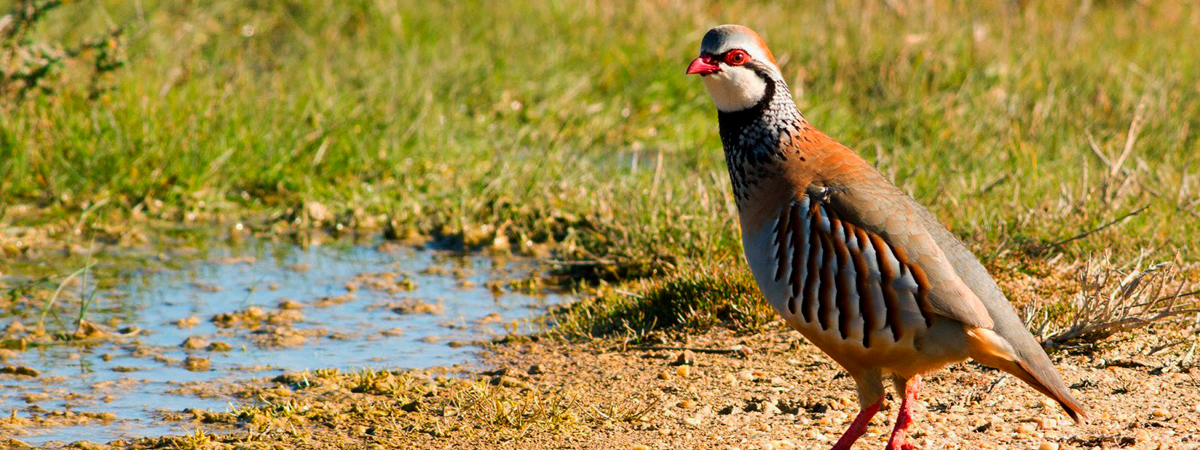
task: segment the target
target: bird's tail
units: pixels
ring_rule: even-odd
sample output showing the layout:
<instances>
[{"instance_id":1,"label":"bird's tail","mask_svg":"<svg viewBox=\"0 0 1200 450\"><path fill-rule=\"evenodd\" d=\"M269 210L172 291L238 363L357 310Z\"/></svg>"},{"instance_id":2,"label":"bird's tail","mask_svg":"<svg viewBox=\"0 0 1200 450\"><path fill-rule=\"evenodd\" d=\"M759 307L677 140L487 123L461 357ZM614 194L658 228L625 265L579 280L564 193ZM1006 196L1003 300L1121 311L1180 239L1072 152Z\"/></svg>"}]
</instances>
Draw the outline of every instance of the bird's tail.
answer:
<instances>
[{"instance_id":1,"label":"bird's tail","mask_svg":"<svg viewBox=\"0 0 1200 450\"><path fill-rule=\"evenodd\" d=\"M1005 371L1017 377L1035 389L1058 402L1077 423L1083 423L1087 417L1086 411L1075 399L1043 351L1039 348L1030 352L1017 352L1010 342L992 330L981 328L972 328L967 332L969 354L971 358L985 365Z\"/></svg>"}]
</instances>

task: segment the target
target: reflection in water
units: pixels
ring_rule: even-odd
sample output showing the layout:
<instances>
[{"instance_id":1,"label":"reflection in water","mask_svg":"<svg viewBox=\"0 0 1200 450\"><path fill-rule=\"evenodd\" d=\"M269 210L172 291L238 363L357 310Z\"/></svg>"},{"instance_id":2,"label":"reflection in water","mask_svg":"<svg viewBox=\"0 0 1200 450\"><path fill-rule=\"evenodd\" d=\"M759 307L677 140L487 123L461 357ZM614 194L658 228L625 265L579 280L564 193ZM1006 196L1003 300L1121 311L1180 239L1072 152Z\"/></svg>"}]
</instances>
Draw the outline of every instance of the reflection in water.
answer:
<instances>
[{"instance_id":1,"label":"reflection in water","mask_svg":"<svg viewBox=\"0 0 1200 450\"><path fill-rule=\"evenodd\" d=\"M110 414L116 419L79 426L36 428L19 438L29 443L86 440L105 442L112 439L186 432L179 423L156 420L159 412L198 408L225 411L234 400L208 390L202 395L190 388L197 382L228 381L320 368L418 368L467 362L474 347L449 344L482 340L503 332L503 327L561 300L559 295L529 296L498 287L497 283L528 275L534 269L528 261L497 262L482 256L455 257L443 252L357 246L300 248L262 242L250 253L228 253L184 271L133 274L130 281L99 293L87 318L104 324L112 315L143 329L137 336L91 346L59 345L21 351L6 364L28 366L41 372L37 378L0 375L0 410L27 417L36 408Z\"/></svg>"}]
</instances>

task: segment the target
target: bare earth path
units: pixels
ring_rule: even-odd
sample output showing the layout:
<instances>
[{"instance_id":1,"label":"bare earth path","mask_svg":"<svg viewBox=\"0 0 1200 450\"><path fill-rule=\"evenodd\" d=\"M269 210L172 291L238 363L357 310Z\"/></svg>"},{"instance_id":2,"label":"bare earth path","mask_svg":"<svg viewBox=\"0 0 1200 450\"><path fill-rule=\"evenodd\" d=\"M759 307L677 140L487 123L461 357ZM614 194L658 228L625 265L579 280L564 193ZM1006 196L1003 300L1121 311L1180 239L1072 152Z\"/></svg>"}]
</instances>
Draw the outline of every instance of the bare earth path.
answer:
<instances>
[{"instance_id":1,"label":"bare earth path","mask_svg":"<svg viewBox=\"0 0 1200 450\"><path fill-rule=\"evenodd\" d=\"M545 373L528 377L537 386L577 386L584 405L603 405L635 398L657 397L661 407L645 422L601 426L582 441L549 440L546 444L576 448L613 448L613 443L640 444L652 448L822 448L831 446L857 411L852 382L813 346L801 341L796 333L772 325L775 331L739 338L717 330L693 339L688 348L742 348L750 351L727 354L695 353L695 366L680 370L678 351L612 351L539 344L502 347L488 360L494 365L516 367L534 360ZM928 377L914 431L915 442L922 448L1037 448L1045 442L1062 448L1200 448L1200 368L1177 365L1189 347L1141 356L1171 337L1151 334L1087 356L1054 356L1058 368L1091 411L1092 423L1077 427L1052 403L1011 377L996 385L1001 373L968 362ZM857 448L884 448L895 409L886 407Z\"/></svg>"}]
</instances>

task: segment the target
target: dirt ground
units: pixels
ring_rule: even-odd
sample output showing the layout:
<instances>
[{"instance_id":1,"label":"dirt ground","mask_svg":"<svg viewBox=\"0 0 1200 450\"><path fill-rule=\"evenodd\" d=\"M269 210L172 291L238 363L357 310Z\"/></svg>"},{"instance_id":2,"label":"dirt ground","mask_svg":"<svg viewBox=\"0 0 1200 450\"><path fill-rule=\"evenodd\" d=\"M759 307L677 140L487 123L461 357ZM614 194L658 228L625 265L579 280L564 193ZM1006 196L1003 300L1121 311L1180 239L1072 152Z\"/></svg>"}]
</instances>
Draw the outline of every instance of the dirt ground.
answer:
<instances>
[{"instance_id":1,"label":"dirt ground","mask_svg":"<svg viewBox=\"0 0 1200 450\"><path fill-rule=\"evenodd\" d=\"M172 419L194 422L194 428L211 430L186 436L111 443L112 447L165 448L390 448L523 449L546 448L591 449L805 449L830 447L858 411L852 382L813 346L777 322L761 333L738 335L720 327L699 335L662 336L660 345L627 346L614 339L577 343L532 339L493 344L482 352L482 367L414 371L310 372L282 376L245 385L211 387L257 405L230 412L187 411ZM1154 327L1097 348L1079 348L1057 352L1051 358L1091 415L1090 424L1076 425L1055 405L1015 379L973 363L957 364L927 377L909 438L922 449L1200 449L1200 368L1195 362L1196 333ZM855 448L884 448L896 408L889 402Z\"/></svg>"},{"instance_id":2,"label":"dirt ground","mask_svg":"<svg viewBox=\"0 0 1200 450\"><path fill-rule=\"evenodd\" d=\"M598 448L643 445L649 448L736 448L743 449L822 448L832 445L857 412L853 383L826 357L781 324L766 334L737 337L716 331L694 339L686 347L698 349L742 349L738 352L723 354L689 352L696 362L689 370L676 365L683 351L587 348L535 344L502 347L487 360L498 367L514 367L534 361L547 373L529 377L538 386L589 386L583 405L601 405L621 399L652 398L660 405L646 421L599 427L582 443L553 437L543 443L551 447ZM1161 350L1152 356L1144 354L1176 336L1147 336L1114 349L1055 358L1058 368L1091 412L1091 424L1076 426L1056 406L1010 376L999 382L1001 373L970 363L957 365L928 377L911 436L919 448L1010 448L1081 448L1200 448L1200 367L1178 364L1192 358L1187 345L1178 352ZM895 408L886 406L857 448L882 448L886 443Z\"/></svg>"}]
</instances>

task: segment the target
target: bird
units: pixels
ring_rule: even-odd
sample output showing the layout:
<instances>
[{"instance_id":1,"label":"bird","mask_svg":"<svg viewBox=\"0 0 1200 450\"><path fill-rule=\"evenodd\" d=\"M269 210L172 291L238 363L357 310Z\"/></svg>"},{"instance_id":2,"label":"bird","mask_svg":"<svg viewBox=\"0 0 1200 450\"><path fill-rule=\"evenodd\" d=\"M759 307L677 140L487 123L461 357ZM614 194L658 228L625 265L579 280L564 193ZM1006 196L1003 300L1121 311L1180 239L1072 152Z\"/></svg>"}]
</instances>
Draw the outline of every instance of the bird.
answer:
<instances>
[{"instance_id":1,"label":"bird","mask_svg":"<svg viewBox=\"0 0 1200 450\"><path fill-rule=\"evenodd\" d=\"M1076 423L1083 423L1088 416L990 274L971 251L922 205L904 193L861 156L811 125L796 105L771 50L756 32L742 25L723 25L710 29L702 38L699 55L687 66L686 75L699 75L716 107L720 135L739 219L744 255L761 294L784 321L839 364L855 382L861 410L832 449L849 450L882 406L885 380L890 378L901 404L886 449L903 450L915 448L905 440L924 375L968 358L1011 374L1057 402Z\"/></svg>"}]
</instances>

